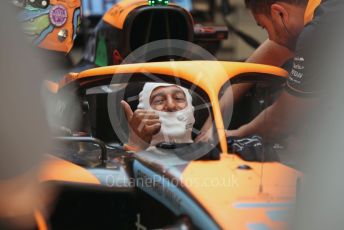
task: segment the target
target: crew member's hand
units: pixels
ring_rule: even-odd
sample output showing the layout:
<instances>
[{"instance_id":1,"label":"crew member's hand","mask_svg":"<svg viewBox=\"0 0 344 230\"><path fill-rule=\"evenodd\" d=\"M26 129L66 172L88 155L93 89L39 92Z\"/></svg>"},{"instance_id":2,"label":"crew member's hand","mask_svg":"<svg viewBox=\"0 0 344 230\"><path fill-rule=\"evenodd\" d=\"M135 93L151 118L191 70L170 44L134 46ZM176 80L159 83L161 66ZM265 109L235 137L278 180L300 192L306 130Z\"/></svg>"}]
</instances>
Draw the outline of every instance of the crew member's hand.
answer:
<instances>
[{"instance_id":1,"label":"crew member's hand","mask_svg":"<svg viewBox=\"0 0 344 230\"><path fill-rule=\"evenodd\" d=\"M229 137L244 137L244 136L239 129L235 129L237 130L225 130L226 135L227 139Z\"/></svg>"},{"instance_id":2,"label":"crew member's hand","mask_svg":"<svg viewBox=\"0 0 344 230\"><path fill-rule=\"evenodd\" d=\"M213 128L211 127L207 129L202 129L200 134L196 137L195 141L196 143L203 142L209 142L213 137Z\"/></svg>"},{"instance_id":3,"label":"crew member's hand","mask_svg":"<svg viewBox=\"0 0 344 230\"><path fill-rule=\"evenodd\" d=\"M138 147L140 150L148 147L151 141L153 136L159 132L161 128L161 122L158 115L153 111L149 111L141 109L138 109L133 112L129 104L122 100L121 103L125 112L126 117L128 121L129 127L129 137L128 144L132 146Z\"/></svg>"}]
</instances>

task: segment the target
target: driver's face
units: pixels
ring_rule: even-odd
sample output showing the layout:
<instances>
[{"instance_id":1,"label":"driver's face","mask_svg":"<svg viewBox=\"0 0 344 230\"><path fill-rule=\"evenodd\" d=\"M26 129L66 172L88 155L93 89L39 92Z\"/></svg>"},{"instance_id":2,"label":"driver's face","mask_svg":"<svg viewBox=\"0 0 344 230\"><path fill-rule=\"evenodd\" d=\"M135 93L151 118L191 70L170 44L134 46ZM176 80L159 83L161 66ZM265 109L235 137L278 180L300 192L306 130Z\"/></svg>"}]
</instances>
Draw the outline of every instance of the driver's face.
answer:
<instances>
[{"instance_id":1,"label":"driver's face","mask_svg":"<svg viewBox=\"0 0 344 230\"><path fill-rule=\"evenodd\" d=\"M177 86L167 86L163 87L158 87L152 91L150 98L150 103L151 107L155 110L167 112L173 112L178 111L184 109L187 105L187 101L186 96L183 90Z\"/></svg>"}]
</instances>

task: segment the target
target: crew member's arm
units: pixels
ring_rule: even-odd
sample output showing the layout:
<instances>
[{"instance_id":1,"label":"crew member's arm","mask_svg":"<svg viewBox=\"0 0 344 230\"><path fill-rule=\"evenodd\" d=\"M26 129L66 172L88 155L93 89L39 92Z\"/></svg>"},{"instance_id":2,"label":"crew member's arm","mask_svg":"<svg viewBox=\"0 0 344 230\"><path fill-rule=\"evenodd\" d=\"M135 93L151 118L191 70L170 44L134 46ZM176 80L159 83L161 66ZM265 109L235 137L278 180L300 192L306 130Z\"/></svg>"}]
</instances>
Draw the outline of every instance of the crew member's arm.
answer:
<instances>
[{"instance_id":1,"label":"crew member's arm","mask_svg":"<svg viewBox=\"0 0 344 230\"><path fill-rule=\"evenodd\" d=\"M305 114L310 112L315 103L313 99L305 97L305 98L294 95L284 91L276 101L275 103L266 109L262 112L253 120L249 123L240 127L239 129L235 130L227 131L226 135L231 136L242 137L251 135L256 134L268 139L272 139L281 137L287 135L294 130L296 126L300 125L305 118Z\"/></svg>"},{"instance_id":2,"label":"crew member's arm","mask_svg":"<svg viewBox=\"0 0 344 230\"><path fill-rule=\"evenodd\" d=\"M289 49L278 44L270 40L267 40L261 44L252 54L246 61L250 63L264 64L276 66L281 66L289 59L293 57L293 53ZM240 84L232 85L231 88L227 88L220 100L220 105L222 114L225 114L225 111L228 111L230 107L240 99L253 85L252 83L244 83ZM212 122L209 117L206 122L202 128L201 133L196 139L197 142L202 141L207 141L211 138L212 134Z\"/></svg>"},{"instance_id":3,"label":"crew member's arm","mask_svg":"<svg viewBox=\"0 0 344 230\"><path fill-rule=\"evenodd\" d=\"M228 131L226 136L237 136L241 137L254 134L262 135L266 138L270 139L282 137L292 131L295 126L300 126L306 118L306 114L310 115L317 99L317 95L321 90L321 84L322 76L314 65L314 58L319 59L313 43L315 40L319 43L314 44L322 44L320 40L317 40L313 29L309 28L304 30L299 36L292 68L290 72L284 92L280 96L274 103L260 114L252 121L236 130Z\"/></svg>"},{"instance_id":4,"label":"crew member's arm","mask_svg":"<svg viewBox=\"0 0 344 230\"><path fill-rule=\"evenodd\" d=\"M261 44L251 55L251 56L247 58L246 62L250 63L271 65L279 67L283 65L286 61L292 58L294 54L289 49L274 42L268 39ZM221 99L220 104L222 112L229 108L232 102L236 103L253 85L252 83L244 83L240 84L232 85L233 98L229 88L228 88Z\"/></svg>"},{"instance_id":5,"label":"crew member's arm","mask_svg":"<svg viewBox=\"0 0 344 230\"><path fill-rule=\"evenodd\" d=\"M246 62L253 63L270 65L277 66L281 66L289 59L293 57L294 53L292 52L287 48L276 43L275 42L268 39L261 44L250 56L246 61Z\"/></svg>"}]
</instances>

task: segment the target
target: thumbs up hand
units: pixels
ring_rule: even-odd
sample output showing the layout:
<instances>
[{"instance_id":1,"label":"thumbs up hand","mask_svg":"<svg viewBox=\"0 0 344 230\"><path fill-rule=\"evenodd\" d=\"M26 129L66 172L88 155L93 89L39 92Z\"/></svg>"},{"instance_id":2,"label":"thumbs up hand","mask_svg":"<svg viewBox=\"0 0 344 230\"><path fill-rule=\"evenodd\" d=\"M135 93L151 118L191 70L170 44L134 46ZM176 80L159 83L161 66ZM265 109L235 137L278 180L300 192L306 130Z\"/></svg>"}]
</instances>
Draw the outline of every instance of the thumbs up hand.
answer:
<instances>
[{"instance_id":1,"label":"thumbs up hand","mask_svg":"<svg viewBox=\"0 0 344 230\"><path fill-rule=\"evenodd\" d=\"M129 137L128 144L131 146L136 147L141 150L145 149L149 146L153 136L159 132L161 128L161 122L158 115L153 111L149 111L141 109L138 109L133 112L130 106L126 101L122 100L121 104L124 110L129 126Z\"/></svg>"}]
</instances>

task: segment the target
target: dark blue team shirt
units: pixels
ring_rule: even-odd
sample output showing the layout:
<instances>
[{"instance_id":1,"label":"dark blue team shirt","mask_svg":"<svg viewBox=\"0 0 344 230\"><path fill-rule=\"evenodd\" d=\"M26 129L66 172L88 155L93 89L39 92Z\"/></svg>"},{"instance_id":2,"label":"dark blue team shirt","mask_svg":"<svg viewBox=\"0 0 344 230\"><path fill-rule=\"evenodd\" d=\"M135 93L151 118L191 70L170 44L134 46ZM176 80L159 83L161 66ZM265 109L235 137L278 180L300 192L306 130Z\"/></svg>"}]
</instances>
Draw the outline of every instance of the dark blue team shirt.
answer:
<instances>
[{"instance_id":1,"label":"dark blue team shirt","mask_svg":"<svg viewBox=\"0 0 344 230\"><path fill-rule=\"evenodd\" d=\"M334 68L338 68L338 65L342 65L344 53L344 0L323 0L320 5L316 8L313 20L305 26L298 39L296 46L295 55L292 66L286 86L287 92L297 96L313 96L323 92L327 88L329 81L335 79L335 76L331 76L331 70Z\"/></svg>"}]
</instances>

